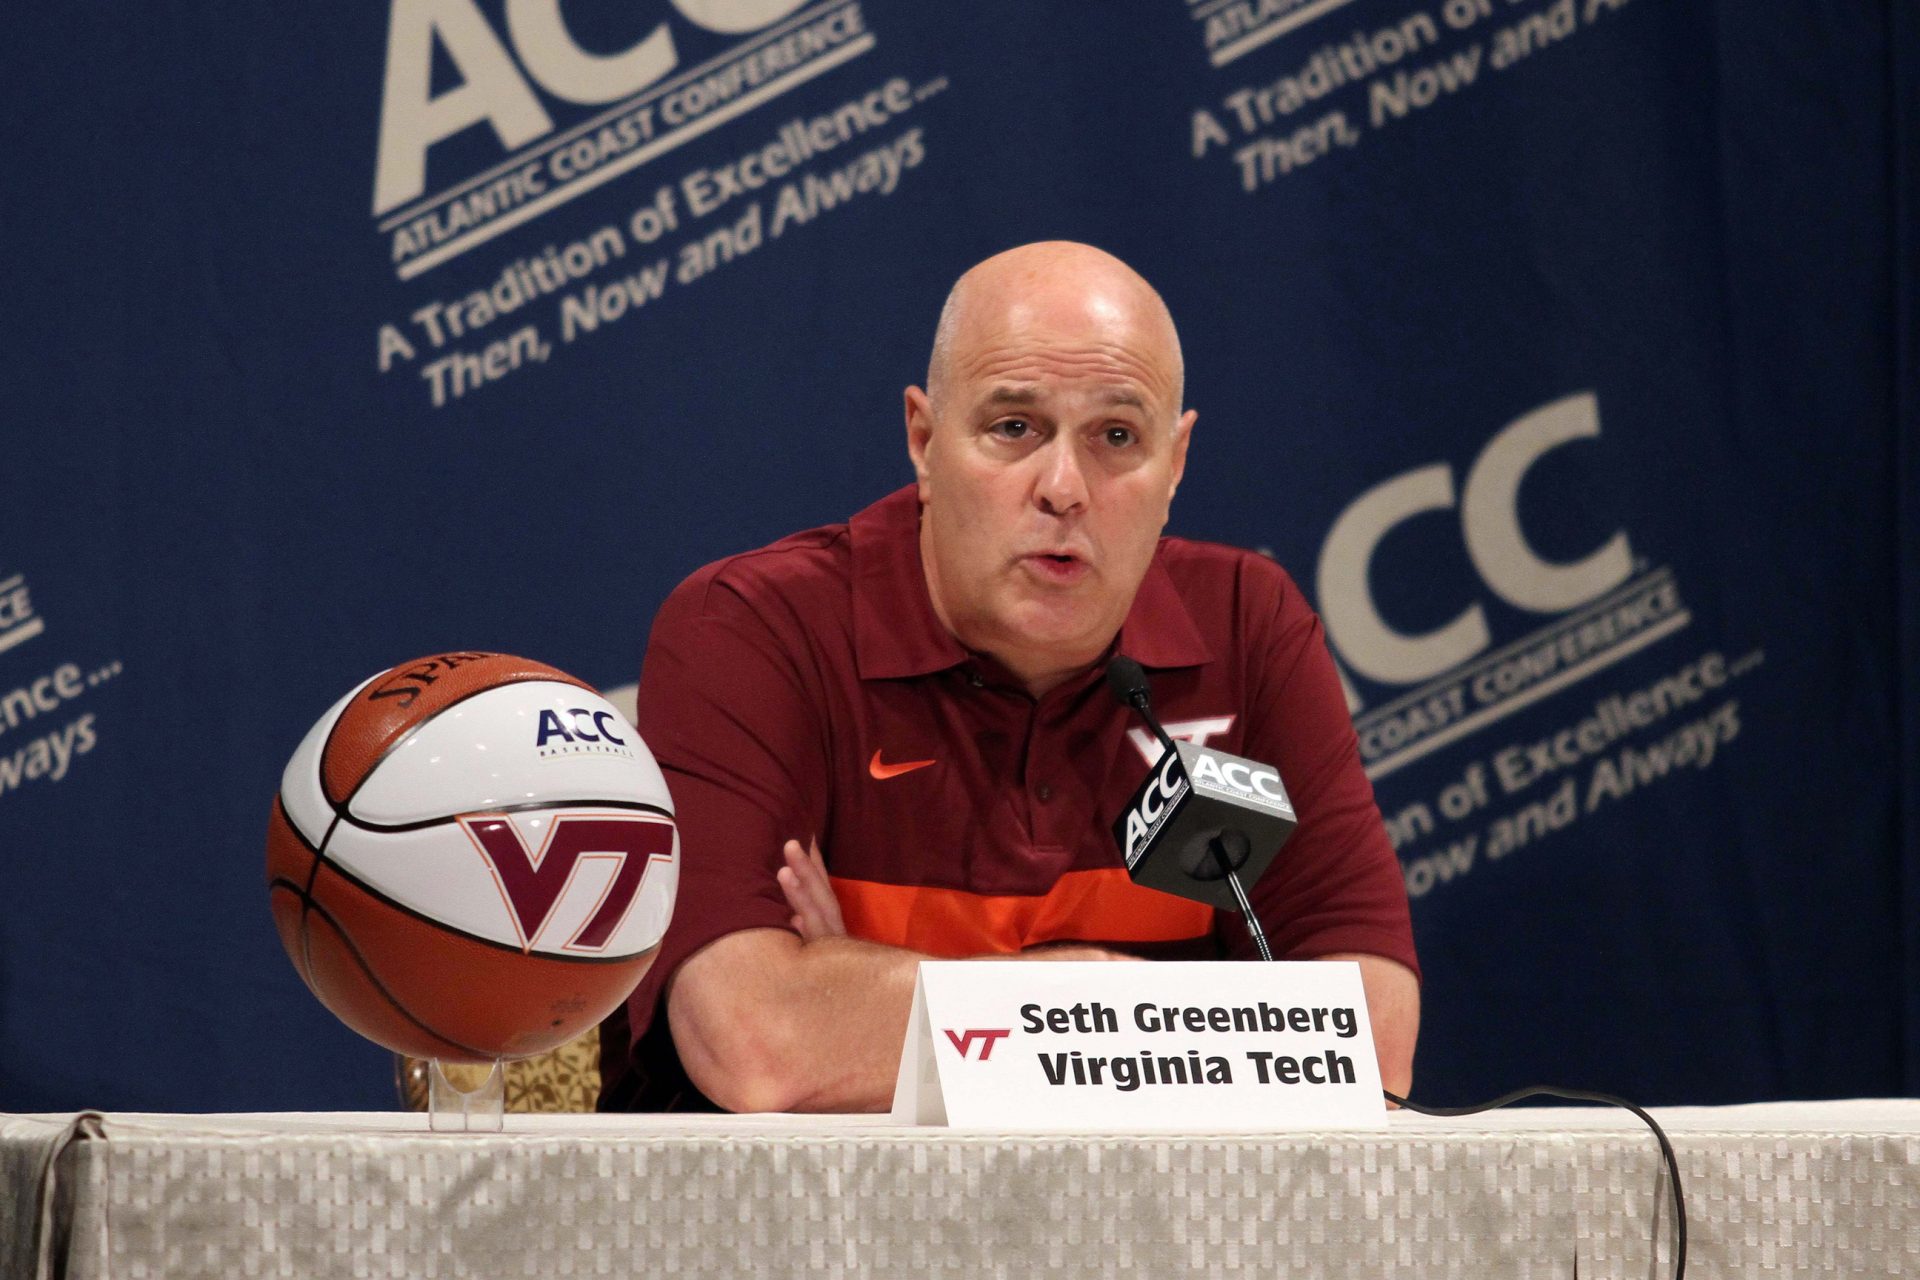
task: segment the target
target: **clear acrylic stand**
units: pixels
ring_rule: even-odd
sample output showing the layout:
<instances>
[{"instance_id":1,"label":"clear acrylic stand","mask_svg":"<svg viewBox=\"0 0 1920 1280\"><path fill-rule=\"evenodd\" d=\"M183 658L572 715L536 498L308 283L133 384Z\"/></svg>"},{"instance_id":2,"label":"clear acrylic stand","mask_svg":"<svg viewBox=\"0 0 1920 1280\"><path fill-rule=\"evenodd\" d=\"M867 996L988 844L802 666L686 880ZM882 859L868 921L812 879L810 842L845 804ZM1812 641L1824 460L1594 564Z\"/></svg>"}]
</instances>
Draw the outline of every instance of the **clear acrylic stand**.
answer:
<instances>
[{"instance_id":1,"label":"clear acrylic stand","mask_svg":"<svg viewBox=\"0 0 1920 1280\"><path fill-rule=\"evenodd\" d=\"M499 1058L487 1063L446 1063L436 1059L427 1065L429 1129L434 1132L502 1132L505 1108L505 1065Z\"/></svg>"}]
</instances>

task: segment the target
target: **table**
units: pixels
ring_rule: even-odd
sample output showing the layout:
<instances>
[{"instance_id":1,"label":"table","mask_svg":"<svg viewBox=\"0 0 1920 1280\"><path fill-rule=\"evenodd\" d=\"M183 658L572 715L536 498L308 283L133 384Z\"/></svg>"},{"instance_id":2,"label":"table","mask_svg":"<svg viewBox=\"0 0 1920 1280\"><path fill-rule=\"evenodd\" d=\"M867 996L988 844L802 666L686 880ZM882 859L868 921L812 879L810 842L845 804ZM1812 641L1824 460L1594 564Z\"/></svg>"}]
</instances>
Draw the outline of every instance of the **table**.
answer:
<instances>
[{"instance_id":1,"label":"table","mask_svg":"<svg viewBox=\"0 0 1920 1280\"><path fill-rule=\"evenodd\" d=\"M878 1117L511 1116L502 1135L432 1135L414 1114L0 1116L0 1275L93 1277L208 1276L932 1275L1573 1277L1670 1275L1672 1235L1664 1169L1650 1132L1622 1111L1556 1107L1446 1120L1396 1113L1385 1132L1259 1136L1208 1134L1071 1136L897 1128ZM1657 1109L1678 1151L1690 1227L1690 1276L1920 1276L1920 1100Z\"/></svg>"}]
</instances>

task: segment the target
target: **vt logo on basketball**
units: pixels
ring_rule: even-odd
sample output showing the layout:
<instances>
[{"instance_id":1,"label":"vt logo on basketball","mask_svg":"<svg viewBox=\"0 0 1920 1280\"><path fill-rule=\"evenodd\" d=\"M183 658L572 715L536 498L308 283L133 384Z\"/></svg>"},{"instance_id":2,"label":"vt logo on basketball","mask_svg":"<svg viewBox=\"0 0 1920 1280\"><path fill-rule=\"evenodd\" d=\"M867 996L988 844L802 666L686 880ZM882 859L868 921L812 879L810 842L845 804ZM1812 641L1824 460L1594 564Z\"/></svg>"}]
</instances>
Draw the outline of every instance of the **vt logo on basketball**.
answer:
<instances>
[{"instance_id":1,"label":"vt logo on basketball","mask_svg":"<svg viewBox=\"0 0 1920 1280\"><path fill-rule=\"evenodd\" d=\"M628 915L651 865L672 860L673 827L658 818L604 814L554 816L543 847L531 854L514 825L503 815L462 816L458 821L492 870L524 952L530 952L550 930L569 939L550 951L587 952L602 950Z\"/></svg>"}]
</instances>

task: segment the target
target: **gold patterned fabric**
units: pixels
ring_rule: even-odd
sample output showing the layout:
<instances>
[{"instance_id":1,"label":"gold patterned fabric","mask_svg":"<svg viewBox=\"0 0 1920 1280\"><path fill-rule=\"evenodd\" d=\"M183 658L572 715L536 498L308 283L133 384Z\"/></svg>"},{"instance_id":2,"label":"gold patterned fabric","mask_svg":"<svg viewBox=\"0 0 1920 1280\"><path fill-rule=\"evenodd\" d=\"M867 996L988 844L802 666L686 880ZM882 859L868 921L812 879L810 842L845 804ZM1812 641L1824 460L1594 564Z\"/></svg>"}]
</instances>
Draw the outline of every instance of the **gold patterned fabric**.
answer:
<instances>
[{"instance_id":1,"label":"gold patterned fabric","mask_svg":"<svg viewBox=\"0 0 1920 1280\"><path fill-rule=\"evenodd\" d=\"M596 1025L579 1037L545 1054L505 1062L505 1110L511 1113L543 1113L594 1112L600 1089L599 1030ZM411 1111L427 1110L430 1061L395 1054L397 1086L402 1106ZM443 1069L454 1086L465 1089L479 1085L490 1068L483 1065L446 1064Z\"/></svg>"}]
</instances>

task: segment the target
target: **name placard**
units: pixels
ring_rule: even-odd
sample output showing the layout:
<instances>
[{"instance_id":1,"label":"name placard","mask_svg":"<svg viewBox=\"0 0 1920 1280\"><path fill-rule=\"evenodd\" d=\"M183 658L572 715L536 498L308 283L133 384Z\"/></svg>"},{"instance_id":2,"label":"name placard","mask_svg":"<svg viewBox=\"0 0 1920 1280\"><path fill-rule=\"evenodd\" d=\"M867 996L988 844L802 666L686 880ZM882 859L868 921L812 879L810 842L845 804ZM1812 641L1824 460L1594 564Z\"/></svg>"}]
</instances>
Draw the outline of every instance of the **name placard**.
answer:
<instances>
[{"instance_id":1,"label":"name placard","mask_svg":"<svg viewBox=\"0 0 1920 1280\"><path fill-rule=\"evenodd\" d=\"M1355 962L927 962L920 966L891 1114L897 1123L992 1129L1252 1131L1384 1128L1386 1114L1359 967Z\"/></svg>"}]
</instances>

